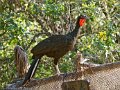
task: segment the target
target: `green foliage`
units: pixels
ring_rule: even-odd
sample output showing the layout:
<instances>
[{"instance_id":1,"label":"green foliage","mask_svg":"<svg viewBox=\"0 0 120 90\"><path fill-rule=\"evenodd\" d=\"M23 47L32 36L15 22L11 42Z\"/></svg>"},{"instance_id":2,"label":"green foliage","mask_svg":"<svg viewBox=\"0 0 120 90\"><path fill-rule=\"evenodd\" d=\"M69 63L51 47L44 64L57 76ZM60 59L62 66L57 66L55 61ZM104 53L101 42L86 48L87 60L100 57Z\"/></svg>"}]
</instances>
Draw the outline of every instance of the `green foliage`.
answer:
<instances>
[{"instance_id":1,"label":"green foliage","mask_svg":"<svg viewBox=\"0 0 120 90\"><path fill-rule=\"evenodd\" d=\"M32 62L31 57L32 56L30 52L31 48L37 44L40 41L52 35L57 34L65 34L70 31L69 27L74 28L75 20L76 16L80 15L81 14L86 14L88 17L88 19L85 26L82 29L80 33L84 35L80 38L79 38L77 43L75 49L67 54L60 60L59 65L61 72L65 73L68 72L72 72L74 69L74 61L76 57L76 52L74 51L81 51L84 56L84 57L89 58L95 63L105 63L119 61L120 59L120 18L119 14L120 10L120 5L118 0L81 0L83 1L75 0L40 0L29 1L21 0L1 0L0 3L0 75L1 73L0 80L0 89L4 88L4 86L8 83L9 83L16 78L16 71L14 63L14 48L17 44L23 47L27 53L28 55L29 61ZM42 59L36 74L35 77L37 78L41 78L50 76L54 74L54 69L52 59L45 56ZM69 9L71 6L71 14ZM69 21L69 17L70 19L72 21Z\"/></svg>"}]
</instances>

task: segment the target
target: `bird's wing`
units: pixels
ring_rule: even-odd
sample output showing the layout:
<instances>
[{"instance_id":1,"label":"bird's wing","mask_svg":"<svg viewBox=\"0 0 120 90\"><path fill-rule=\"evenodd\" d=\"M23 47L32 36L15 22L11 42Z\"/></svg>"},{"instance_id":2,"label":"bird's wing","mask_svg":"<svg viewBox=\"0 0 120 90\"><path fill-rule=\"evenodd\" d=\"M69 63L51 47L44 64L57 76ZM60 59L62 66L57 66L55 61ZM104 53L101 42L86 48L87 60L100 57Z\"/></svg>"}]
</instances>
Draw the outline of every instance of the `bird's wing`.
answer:
<instances>
[{"instance_id":1,"label":"bird's wing","mask_svg":"<svg viewBox=\"0 0 120 90\"><path fill-rule=\"evenodd\" d=\"M53 36L46 39L38 43L31 51L32 53L37 55L38 54L43 53L47 53L45 52L56 50L63 47L67 44L67 41L64 35L55 35L57 36Z\"/></svg>"}]
</instances>

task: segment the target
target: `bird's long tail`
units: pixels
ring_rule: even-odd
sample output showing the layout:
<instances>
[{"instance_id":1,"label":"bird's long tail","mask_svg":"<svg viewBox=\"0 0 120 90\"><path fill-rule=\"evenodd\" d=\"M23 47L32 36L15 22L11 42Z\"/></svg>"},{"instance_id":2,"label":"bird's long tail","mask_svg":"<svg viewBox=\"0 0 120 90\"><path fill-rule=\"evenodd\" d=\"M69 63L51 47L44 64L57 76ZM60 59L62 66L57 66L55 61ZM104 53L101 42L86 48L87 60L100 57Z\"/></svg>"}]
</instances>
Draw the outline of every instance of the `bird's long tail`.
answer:
<instances>
[{"instance_id":1,"label":"bird's long tail","mask_svg":"<svg viewBox=\"0 0 120 90\"><path fill-rule=\"evenodd\" d=\"M40 59L36 58L35 58L32 63L28 71L28 73L27 73L23 82L22 85L26 84L30 79L31 78L33 77L36 71L36 69L40 61Z\"/></svg>"}]
</instances>

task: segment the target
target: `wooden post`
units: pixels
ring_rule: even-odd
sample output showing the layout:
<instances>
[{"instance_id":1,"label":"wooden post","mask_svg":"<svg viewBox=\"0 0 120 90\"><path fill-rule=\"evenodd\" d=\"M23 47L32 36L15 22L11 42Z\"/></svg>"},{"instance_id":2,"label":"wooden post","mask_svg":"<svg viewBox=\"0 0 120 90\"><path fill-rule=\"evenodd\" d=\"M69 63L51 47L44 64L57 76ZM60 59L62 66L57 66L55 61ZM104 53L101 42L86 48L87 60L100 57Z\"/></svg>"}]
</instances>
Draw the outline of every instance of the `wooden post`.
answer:
<instances>
[{"instance_id":1,"label":"wooden post","mask_svg":"<svg viewBox=\"0 0 120 90\"><path fill-rule=\"evenodd\" d=\"M89 81L85 80L78 80L76 81L64 82L62 85L62 90L90 90L89 85L90 84Z\"/></svg>"}]
</instances>

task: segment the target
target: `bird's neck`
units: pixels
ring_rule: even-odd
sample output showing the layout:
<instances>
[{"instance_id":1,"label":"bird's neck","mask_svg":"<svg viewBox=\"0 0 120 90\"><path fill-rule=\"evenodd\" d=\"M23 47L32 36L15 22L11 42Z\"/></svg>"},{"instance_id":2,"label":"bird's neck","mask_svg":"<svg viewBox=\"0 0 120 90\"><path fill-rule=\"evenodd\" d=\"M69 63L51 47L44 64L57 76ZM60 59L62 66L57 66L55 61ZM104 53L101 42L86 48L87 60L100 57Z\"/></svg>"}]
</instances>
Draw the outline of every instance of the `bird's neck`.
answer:
<instances>
[{"instance_id":1,"label":"bird's neck","mask_svg":"<svg viewBox=\"0 0 120 90\"><path fill-rule=\"evenodd\" d=\"M75 29L71 32L67 34L69 35L73 38L78 38L78 37L80 33L80 29L79 31L80 26L78 25L76 25Z\"/></svg>"}]
</instances>

